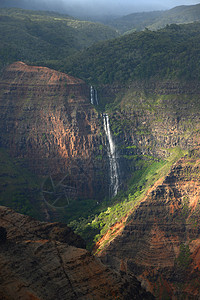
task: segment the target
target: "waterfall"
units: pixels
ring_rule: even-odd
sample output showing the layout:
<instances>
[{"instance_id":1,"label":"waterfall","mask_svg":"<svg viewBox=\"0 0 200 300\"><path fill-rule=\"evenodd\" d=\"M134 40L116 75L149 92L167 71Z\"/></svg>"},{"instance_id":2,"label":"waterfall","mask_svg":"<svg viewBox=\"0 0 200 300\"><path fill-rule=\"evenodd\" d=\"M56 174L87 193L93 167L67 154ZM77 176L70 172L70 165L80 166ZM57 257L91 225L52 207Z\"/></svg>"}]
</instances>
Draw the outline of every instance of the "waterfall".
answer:
<instances>
[{"instance_id":1,"label":"waterfall","mask_svg":"<svg viewBox=\"0 0 200 300\"><path fill-rule=\"evenodd\" d=\"M91 104L94 105L94 90L92 85L90 88L90 96Z\"/></svg>"},{"instance_id":2,"label":"waterfall","mask_svg":"<svg viewBox=\"0 0 200 300\"><path fill-rule=\"evenodd\" d=\"M98 104L98 99L97 90L92 87L94 86L91 86L90 89L90 100L92 105L98 105L99 103Z\"/></svg>"},{"instance_id":3,"label":"waterfall","mask_svg":"<svg viewBox=\"0 0 200 300\"><path fill-rule=\"evenodd\" d=\"M110 196L116 196L119 188L119 168L116 155L116 149L111 133L109 121L109 118L107 114L103 114L104 128L108 141L108 153L110 168Z\"/></svg>"}]
</instances>

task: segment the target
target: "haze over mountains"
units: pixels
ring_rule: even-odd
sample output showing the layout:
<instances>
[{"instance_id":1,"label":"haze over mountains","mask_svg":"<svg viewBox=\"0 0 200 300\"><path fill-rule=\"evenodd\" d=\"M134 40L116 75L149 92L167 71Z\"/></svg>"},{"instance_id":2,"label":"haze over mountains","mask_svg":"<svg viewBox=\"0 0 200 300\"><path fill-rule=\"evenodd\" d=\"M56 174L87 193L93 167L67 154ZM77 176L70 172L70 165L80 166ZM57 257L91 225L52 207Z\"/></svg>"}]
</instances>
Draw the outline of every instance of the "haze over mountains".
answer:
<instances>
[{"instance_id":1,"label":"haze over mountains","mask_svg":"<svg viewBox=\"0 0 200 300\"><path fill-rule=\"evenodd\" d=\"M1 0L0 7L16 7L28 9L47 10L56 11L73 15L73 16L86 17L94 18L98 16L119 16L126 15L130 13L147 11L160 10L165 10L180 5L189 5L194 4L199 2L197 1L193 1L187 0L183 1L177 0L170 0L162 2L155 0L151 1L145 0L140 1L122 0L111 0L107 1L103 0L99 1L95 0L73 0L68 1L64 0L41 0L43 1L35 0Z\"/></svg>"},{"instance_id":2,"label":"haze over mountains","mask_svg":"<svg viewBox=\"0 0 200 300\"><path fill-rule=\"evenodd\" d=\"M107 21L107 25L109 25L119 30L120 33L122 33L134 31L143 30L147 28L151 30L156 30L164 27L170 24L177 24L192 23L200 20L200 3L195 5L187 6L178 6L169 10L161 11L157 11L137 13L130 14L113 20Z\"/></svg>"},{"instance_id":3,"label":"haze over mountains","mask_svg":"<svg viewBox=\"0 0 200 300\"><path fill-rule=\"evenodd\" d=\"M179 6L166 11L159 11L138 13L134 13L120 18L104 21L105 25L88 21L81 21L67 15L58 14L51 12L43 12L19 9L1 9L0 14L1 17L0 22L2 29L1 34L1 43L0 47L1 55L0 62L1 66L18 60L25 60L28 62L32 62L36 61L41 63L45 61L52 61L46 66L52 66L64 70L65 63L60 66L56 66L55 61L65 61L71 55L82 49L84 49L100 41L107 40L117 37L121 34L144 30L146 28L152 30L156 30L171 24L180 24L198 22L200 19L200 4L189 6Z\"/></svg>"}]
</instances>

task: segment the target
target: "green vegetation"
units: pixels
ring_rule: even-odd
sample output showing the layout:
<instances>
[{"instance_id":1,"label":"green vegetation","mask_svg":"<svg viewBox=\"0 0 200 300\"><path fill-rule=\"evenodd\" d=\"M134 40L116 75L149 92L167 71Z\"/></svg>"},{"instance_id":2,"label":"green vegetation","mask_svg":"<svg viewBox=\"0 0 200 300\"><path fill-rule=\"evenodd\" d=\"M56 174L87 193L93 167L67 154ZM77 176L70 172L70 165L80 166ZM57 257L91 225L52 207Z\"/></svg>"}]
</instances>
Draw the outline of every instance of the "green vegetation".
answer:
<instances>
[{"instance_id":1,"label":"green vegetation","mask_svg":"<svg viewBox=\"0 0 200 300\"><path fill-rule=\"evenodd\" d=\"M8 154L4 148L0 148L0 205L4 205L12 208L21 213L29 215L41 219L40 187L38 178L32 174L25 168L21 166L20 160L12 159Z\"/></svg>"},{"instance_id":2,"label":"green vegetation","mask_svg":"<svg viewBox=\"0 0 200 300\"><path fill-rule=\"evenodd\" d=\"M140 31L148 28L152 30L156 30L164 27L168 24L179 24L190 23L200 21L200 6L198 3L197 5L183 6L179 6L169 10L163 11L143 12L139 13L135 13L107 22L107 24L117 29L121 33L129 33L132 31Z\"/></svg>"},{"instance_id":3,"label":"green vegetation","mask_svg":"<svg viewBox=\"0 0 200 300\"><path fill-rule=\"evenodd\" d=\"M185 270L187 270L192 260L190 256L190 252L189 245L187 244L181 244L180 246L180 250L179 255L175 263L177 264L178 268Z\"/></svg>"},{"instance_id":4,"label":"green vegetation","mask_svg":"<svg viewBox=\"0 0 200 300\"><path fill-rule=\"evenodd\" d=\"M171 79L192 80L199 79L200 57L200 23L193 23L195 24L181 25L179 26L174 24L156 32L148 30L142 32L138 32L123 36L119 38L99 43L75 55L63 60L62 70L70 73L96 85L101 84L126 83L138 80L144 81L153 78L158 80L163 79ZM55 68L61 67L55 62L52 66Z\"/></svg>"},{"instance_id":5,"label":"green vegetation","mask_svg":"<svg viewBox=\"0 0 200 300\"><path fill-rule=\"evenodd\" d=\"M143 161L141 159L146 156L142 156L138 161L136 165L136 167L138 163L139 170L134 172L133 176L128 184L129 188L127 192L128 194L129 192L129 198L133 199L137 198L139 195L139 200L143 198L144 195L147 191L158 179L162 178L168 174L172 165L181 157L185 155L187 152L178 147L171 149L166 149L170 154L166 160L155 161L153 158L147 159Z\"/></svg>"},{"instance_id":6,"label":"green vegetation","mask_svg":"<svg viewBox=\"0 0 200 300\"><path fill-rule=\"evenodd\" d=\"M185 220L187 218L190 212L189 201L188 197L186 195L183 199L182 206L182 214Z\"/></svg>"},{"instance_id":7,"label":"green vegetation","mask_svg":"<svg viewBox=\"0 0 200 300\"><path fill-rule=\"evenodd\" d=\"M116 31L104 25L90 22L76 20L71 17L54 13L33 11L11 8L13 9L0 9L0 28L1 26L0 37L1 41L0 46L0 68L9 63L19 60L29 62L57 60L61 62L65 58L84 48L90 47L93 43L104 40L116 37L117 35Z\"/></svg>"},{"instance_id":8,"label":"green vegetation","mask_svg":"<svg viewBox=\"0 0 200 300\"><path fill-rule=\"evenodd\" d=\"M116 28L121 34L134 32L135 31L140 31L157 22L157 20L161 18L164 13L164 11L154 11L152 12L147 12L135 13L112 20L108 21L107 24L114 28Z\"/></svg>"},{"instance_id":9,"label":"green vegetation","mask_svg":"<svg viewBox=\"0 0 200 300\"><path fill-rule=\"evenodd\" d=\"M155 30L159 28L162 28L168 24L185 24L189 23L198 22L200 21L200 4L196 4L198 5L193 5L183 6L185 5L175 7L171 9L166 11L157 18L157 20L150 24L149 28Z\"/></svg>"},{"instance_id":10,"label":"green vegetation","mask_svg":"<svg viewBox=\"0 0 200 300\"><path fill-rule=\"evenodd\" d=\"M137 205L143 198L148 189L160 178L166 176L170 169L173 163L175 162L186 153L178 147L173 149L169 150L170 156L166 160L156 161L152 159L148 160L144 157L140 157L136 163L139 169L136 171L134 173L128 184L128 188L125 192L121 192L114 198L110 200L106 200L98 205L93 204L90 208L89 212L86 210L80 211L76 205L76 214L84 215L84 217L79 217L79 219L73 217L73 220L68 224L75 232L79 234L85 239L87 243L88 249L91 249L94 243L105 234L108 229L114 224L119 221Z\"/></svg>"},{"instance_id":11,"label":"green vegetation","mask_svg":"<svg viewBox=\"0 0 200 300\"><path fill-rule=\"evenodd\" d=\"M36 64L53 68L83 79L97 86L103 84L121 83L126 83L137 80L147 80L153 77L155 79L171 79L192 80L199 79L200 57L200 24L196 23L184 25L169 24L163 29L156 31L151 31L147 29L141 32L136 32L116 38L117 34L115 30L101 24L76 20L68 16L44 12L36 12L17 9L0 9L1 40L0 51L0 68L7 64L17 60L22 60L29 63Z\"/></svg>"}]
</instances>

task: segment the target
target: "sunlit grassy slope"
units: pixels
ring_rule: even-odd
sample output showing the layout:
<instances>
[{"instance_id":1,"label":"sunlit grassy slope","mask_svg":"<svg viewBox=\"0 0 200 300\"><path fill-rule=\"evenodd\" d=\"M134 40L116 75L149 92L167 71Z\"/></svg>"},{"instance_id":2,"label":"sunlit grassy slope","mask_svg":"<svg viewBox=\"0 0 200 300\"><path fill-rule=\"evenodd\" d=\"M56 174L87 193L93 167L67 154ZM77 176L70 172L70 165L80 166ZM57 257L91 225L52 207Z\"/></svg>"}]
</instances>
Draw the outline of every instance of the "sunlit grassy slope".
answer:
<instances>
[{"instance_id":1,"label":"sunlit grassy slope","mask_svg":"<svg viewBox=\"0 0 200 300\"><path fill-rule=\"evenodd\" d=\"M167 159L163 160L152 160L150 161L144 160L139 170L133 173L133 175L128 184L129 188L124 192L120 192L111 202L110 200L104 201L99 205L95 207L91 216L88 212L88 217L81 217L77 220L72 221L68 224L87 241L89 250L95 242L113 225L121 220L125 215L129 214L136 206L145 196L150 187L152 187L158 180L162 180L169 172L171 167L176 161L188 152L184 151L177 147L178 148L170 149L168 150L170 154Z\"/></svg>"}]
</instances>

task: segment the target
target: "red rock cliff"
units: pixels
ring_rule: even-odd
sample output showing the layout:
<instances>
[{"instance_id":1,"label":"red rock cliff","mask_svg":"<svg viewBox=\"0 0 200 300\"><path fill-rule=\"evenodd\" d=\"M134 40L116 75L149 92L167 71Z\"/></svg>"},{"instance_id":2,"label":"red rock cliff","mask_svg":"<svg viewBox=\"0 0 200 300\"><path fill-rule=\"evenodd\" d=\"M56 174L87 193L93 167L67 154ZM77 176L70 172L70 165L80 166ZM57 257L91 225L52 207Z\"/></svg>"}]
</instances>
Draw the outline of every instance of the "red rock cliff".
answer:
<instances>
[{"instance_id":1,"label":"red rock cliff","mask_svg":"<svg viewBox=\"0 0 200 300\"><path fill-rule=\"evenodd\" d=\"M112 271L101 263L99 259L95 258L85 249L77 248L83 246L83 241L77 236L65 225L58 223L42 223L28 217L18 214L11 210L4 207L0 207L0 291L0 299L8 300L23 299L47 300L80 299L135 299L139 300L153 299L153 297L142 288L136 278L129 278L125 275ZM7 232L7 240L3 239L1 233L5 232L5 228Z\"/></svg>"},{"instance_id":2,"label":"red rock cliff","mask_svg":"<svg viewBox=\"0 0 200 300\"><path fill-rule=\"evenodd\" d=\"M102 162L95 158L101 154L100 147L102 140L100 133L101 124L97 113L90 103L90 95L89 88L82 80L74 78L63 73L59 72L43 67L28 66L22 62L16 62L9 66L5 69L1 78L0 89L0 100L1 118L0 122L1 140L1 145L8 148L10 153L15 157L22 159L22 163L38 174L43 175L51 175L58 174L62 176L68 174L73 182L73 179L78 186L80 194L90 197L94 196L93 188L95 184L99 186L102 179L95 171L104 168Z\"/></svg>"},{"instance_id":3,"label":"red rock cliff","mask_svg":"<svg viewBox=\"0 0 200 300\"><path fill-rule=\"evenodd\" d=\"M170 173L163 181L158 183L149 193L133 213L128 218L125 225L122 226L116 238L106 245L105 241L110 239L112 232L108 233L98 244L99 249L103 249L99 254L103 260L105 262L119 270L130 271L137 275L146 287L159 299L166 299L162 297L168 297L171 299L180 299L180 297L190 297L187 299L199 299L200 293L200 221L200 148L192 151L186 156L179 160L172 168ZM115 231L115 227L113 227L113 232Z\"/></svg>"}]
</instances>

